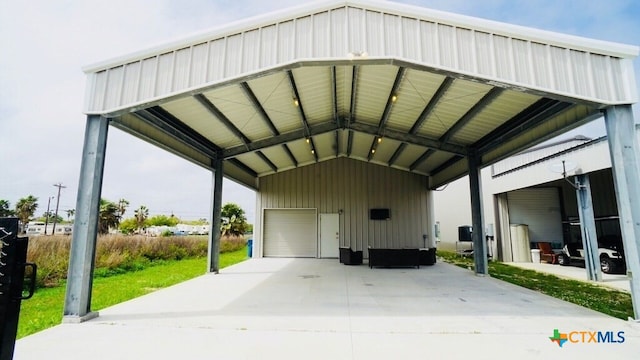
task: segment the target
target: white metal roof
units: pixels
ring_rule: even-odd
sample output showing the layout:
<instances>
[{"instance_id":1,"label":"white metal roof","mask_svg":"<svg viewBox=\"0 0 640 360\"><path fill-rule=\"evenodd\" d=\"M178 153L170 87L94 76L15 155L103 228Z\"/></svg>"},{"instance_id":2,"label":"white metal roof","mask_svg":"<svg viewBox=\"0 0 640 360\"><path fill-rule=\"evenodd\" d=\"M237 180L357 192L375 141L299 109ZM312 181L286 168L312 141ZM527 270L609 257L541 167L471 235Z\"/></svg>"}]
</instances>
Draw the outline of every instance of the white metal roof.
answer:
<instances>
[{"instance_id":1,"label":"white metal roof","mask_svg":"<svg viewBox=\"0 0 640 360\"><path fill-rule=\"evenodd\" d=\"M86 113L111 117L114 125L208 168L214 156L226 158L225 174L255 189L259 176L337 157L345 156L431 176L433 187L463 175L467 169L464 158L471 147L481 153L484 164L491 163L600 115L598 110L609 105L635 103L638 97L632 62L639 52L637 47L569 36L389 2L369 1L331 1L312 4L243 21L145 51L87 67Z\"/></svg>"}]
</instances>

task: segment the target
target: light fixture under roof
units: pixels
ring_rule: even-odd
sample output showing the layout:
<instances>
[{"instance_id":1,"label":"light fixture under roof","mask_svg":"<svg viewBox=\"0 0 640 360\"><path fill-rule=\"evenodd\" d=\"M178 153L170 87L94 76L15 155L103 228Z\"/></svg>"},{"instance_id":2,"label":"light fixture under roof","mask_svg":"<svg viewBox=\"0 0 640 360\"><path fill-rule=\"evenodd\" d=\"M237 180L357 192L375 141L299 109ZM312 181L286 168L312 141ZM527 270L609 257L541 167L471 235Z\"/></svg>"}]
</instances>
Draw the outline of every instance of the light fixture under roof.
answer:
<instances>
[{"instance_id":1,"label":"light fixture under roof","mask_svg":"<svg viewBox=\"0 0 640 360\"><path fill-rule=\"evenodd\" d=\"M299 106L299 101L298 99L294 97L293 100L294 105L297 107Z\"/></svg>"},{"instance_id":2,"label":"light fixture under roof","mask_svg":"<svg viewBox=\"0 0 640 360\"><path fill-rule=\"evenodd\" d=\"M365 51L352 51L347 54L350 59L359 58L366 58L368 57L368 53Z\"/></svg>"},{"instance_id":3,"label":"light fixture under roof","mask_svg":"<svg viewBox=\"0 0 640 360\"><path fill-rule=\"evenodd\" d=\"M393 103L395 103L397 100L397 96L395 93L393 96L392 94L391 101Z\"/></svg>"}]
</instances>

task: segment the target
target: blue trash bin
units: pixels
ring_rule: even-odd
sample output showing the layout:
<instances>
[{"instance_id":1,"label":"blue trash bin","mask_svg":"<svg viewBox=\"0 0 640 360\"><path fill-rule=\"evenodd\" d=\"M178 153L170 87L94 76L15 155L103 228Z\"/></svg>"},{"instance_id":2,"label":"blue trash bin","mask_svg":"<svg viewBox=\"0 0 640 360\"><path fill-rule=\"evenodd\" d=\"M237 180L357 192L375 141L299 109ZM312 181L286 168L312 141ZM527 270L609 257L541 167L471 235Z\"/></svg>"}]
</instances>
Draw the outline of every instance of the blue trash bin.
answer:
<instances>
[{"instance_id":1,"label":"blue trash bin","mask_svg":"<svg viewBox=\"0 0 640 360\"><path fill-rule=\"evenodd\" d=\"M248 257L250 257L251 259L252 255L253 239L251 239L251 238L247 240L248 253Z\"/></svg>"}]
</instances>

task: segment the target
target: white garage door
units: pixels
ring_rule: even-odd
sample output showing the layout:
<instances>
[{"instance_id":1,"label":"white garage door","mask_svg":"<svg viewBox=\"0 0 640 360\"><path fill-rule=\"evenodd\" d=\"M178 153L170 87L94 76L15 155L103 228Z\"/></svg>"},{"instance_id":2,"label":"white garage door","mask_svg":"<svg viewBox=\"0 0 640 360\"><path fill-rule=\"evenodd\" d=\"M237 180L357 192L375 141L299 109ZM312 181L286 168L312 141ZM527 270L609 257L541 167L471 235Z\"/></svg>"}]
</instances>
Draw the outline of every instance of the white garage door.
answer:
<instances>
[{"instance_id":1,"label":"white garage door","mask_svg":"<svg viewBox=\"0 0 640 360\"><path fill-rule=\"evenodd\" d=\"M562 222L562 218L560 206L559 194L557 188L532 188L530 189L517 190L508 193L509 220L511 224L527 224L529 231L529 238L531 242L563 242Z\"/></svg>"},{"instance_id":2,"label":"white garage door","mask_svg":"<svg viewBox=\"0 0 640 360\"><path fill-rule=\"evenodd\" d=\"M264 257L317 257L317 214L315 209L266 209L264 215Z\"/></svg>"}]
</instances>

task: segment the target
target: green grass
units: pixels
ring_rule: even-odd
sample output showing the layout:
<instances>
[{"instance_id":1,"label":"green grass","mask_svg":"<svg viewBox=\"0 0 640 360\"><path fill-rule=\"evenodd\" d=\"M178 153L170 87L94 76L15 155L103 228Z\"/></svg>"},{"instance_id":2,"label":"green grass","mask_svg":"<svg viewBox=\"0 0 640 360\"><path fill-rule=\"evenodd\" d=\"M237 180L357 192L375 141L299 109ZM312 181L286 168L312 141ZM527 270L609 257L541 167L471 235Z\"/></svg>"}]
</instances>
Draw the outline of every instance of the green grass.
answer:
<instances>
[{"instance_id":1,"label":"green grass","mask_svg":"<svg viewBox=\"0 0 640 360\"><path fill-rule=\"evenodd\" d=\"M105 308L196 277L205 274L207 257L169 261L164 261L141 270L107 277L94 278L91 310L98 311ZM66 286L63 284L56 287L38 289L32 298L22 302L17 337L20 338L59 324L62 318ZM220 254L220 269L232 265L247 259L247 250L244 248L236 251Z\"/></svg>"},{"instance_id":2,"label":"green grass","mask_svg":"<svg viewBox=\"0 0 640 360\"><path fill-rule=\"evenodd\" d=\"M624 320L634 316L630 293L611 289L582 281L563 279L556 276L520 268L503 263L493 261L488 264L490 276L510 283L536 291ZM450 252L438 251L438 255L446 262L468 269L473 269L473 258L462 257Z\"/></svg>"}]
</instances>

